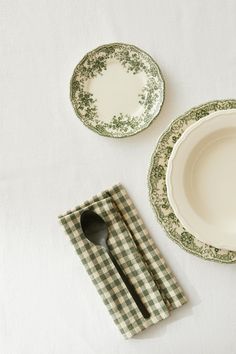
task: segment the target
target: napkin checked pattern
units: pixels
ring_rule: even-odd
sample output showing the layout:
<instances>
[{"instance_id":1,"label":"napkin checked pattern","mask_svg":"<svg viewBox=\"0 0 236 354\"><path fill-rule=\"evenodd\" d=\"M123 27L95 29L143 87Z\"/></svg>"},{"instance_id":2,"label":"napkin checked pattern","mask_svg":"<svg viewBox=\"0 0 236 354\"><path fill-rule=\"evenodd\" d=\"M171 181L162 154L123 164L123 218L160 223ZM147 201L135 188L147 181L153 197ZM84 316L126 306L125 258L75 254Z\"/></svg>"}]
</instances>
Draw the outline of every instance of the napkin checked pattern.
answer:
<instances>
[{"instance_id":1,"label":"napkin checked pattern","mask_svg":"<svg viewBox=\"0 0 236 354\"><path fill-rule=\"evenodd\" d=\"M181 306L187 301L183 291L147 231L133 204L126 191L122 185L115 185L114 187L99 194L75 208L60 216L59 219L68 235L88 273L91 278L121 333L128 339L153 324L168 317L171 311ZM108 241L111 251L122 268L136 289L146 307L151 315L149 319L144 319L142 315L112 262L104 249L93 244L84 237L80 222L80 215L86 209L90 209L101 215L108 225L109 236Z\"/></svg>"}]
</instances>

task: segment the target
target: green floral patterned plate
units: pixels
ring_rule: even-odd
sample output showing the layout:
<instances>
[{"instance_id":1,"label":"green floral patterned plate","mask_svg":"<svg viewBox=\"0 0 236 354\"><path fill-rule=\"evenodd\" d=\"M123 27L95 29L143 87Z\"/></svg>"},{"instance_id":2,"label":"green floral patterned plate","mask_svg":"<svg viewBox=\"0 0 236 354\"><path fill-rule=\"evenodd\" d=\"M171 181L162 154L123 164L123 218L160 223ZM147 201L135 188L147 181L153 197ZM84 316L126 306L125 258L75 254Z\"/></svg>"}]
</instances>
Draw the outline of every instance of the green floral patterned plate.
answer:
<instances>
[{"instance_id":1,"label":"green floral patterned plate","mask_svg":"<svg viewBox=\"0 0 236 354\"><path fill-rule=\"evenodd\" d=\"M219 100L207 103L192 109L172 122L160 138L153 154L149 171L148 182L149 180L149 194L152 205L159 221L162 225L170 238L187 251L202 258L223 263L236 263L236 252L219 249L201 242L193 235L186 231L174 213L167 196L166 179L166 174L168 162L170 156L174 145L188 127L199 120L213 112L220 110L236 109L236 100Z\"/></svg>"},{"instance_id":2,"label":"green floral patterned plate","mask_svg":"<svg viewBox=\"0 0 236 354\"><path fill-rule=\"evenodd\" d=\"M159 67L156 63L147 53L132 45L116 43L101 46L88 53L75 68L71 81L70 93L72 104L77 115L87 127L102 135L112 137L124 137L133 135L148 127L152 121L158 114L161 108L164 97L164 84Z\"/></svg>"}]
</instances>

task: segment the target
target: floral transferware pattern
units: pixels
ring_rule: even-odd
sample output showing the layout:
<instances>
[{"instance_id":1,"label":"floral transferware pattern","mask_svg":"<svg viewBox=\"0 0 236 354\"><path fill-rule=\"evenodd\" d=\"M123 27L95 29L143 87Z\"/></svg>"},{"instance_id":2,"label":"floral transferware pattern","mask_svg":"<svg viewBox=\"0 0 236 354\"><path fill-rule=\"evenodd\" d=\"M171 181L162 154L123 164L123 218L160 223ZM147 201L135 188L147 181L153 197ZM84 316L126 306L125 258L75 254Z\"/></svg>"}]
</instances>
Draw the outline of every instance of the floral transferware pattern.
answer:
<instances>
[{"instance_id":1,"label":"floral transferware pattern","mask_svg":"<svg viewBox=\"0 0 236 354\"><path fill-rule=\"evenodd\" d=\"M172 122L160 138L153 154L149 171L148 181L149 183L149 194L152 205L159 221L163 226L170 238L187 251L202 258L223 263L236 263L236 252L219 249L205 244L198 240L184 229L180 222L175 215L167 197L166 178L166 172L169 158L175 143L189 126L204 117L217 110L234 109L236 108L236 100L221 100L209 102L190 110Z\"/></svg>"},{"instance_id":2,"label":"floral transferware pattern","mask_svg":"<svg viewBox=\"0 0 236 354\"><path fill-rule=\"evenodd\" d=\"M77 115L85 125L101 135L113 137L123 137L133 135L148 127L152 121L158 114L161 108L164 98L164 82L159 68L157 64L147 53L132 45L120 43L115 43L104 45L97 48L85 55L85 56L76 67L71 80L70 93L72 104ZM144 73L147 79L145 84L142 89L137 98L137 103L142 109L142 114L132 115L123 112L118 112L112 116L108 123L100 119L97 107L97 99L93 93L89 92L87 83L94 78L104 74L107 69L108 64L110 60L115 60L121 64L127 74L131 74L135 75L140 73Z\"/></svg>"}]
</instances>

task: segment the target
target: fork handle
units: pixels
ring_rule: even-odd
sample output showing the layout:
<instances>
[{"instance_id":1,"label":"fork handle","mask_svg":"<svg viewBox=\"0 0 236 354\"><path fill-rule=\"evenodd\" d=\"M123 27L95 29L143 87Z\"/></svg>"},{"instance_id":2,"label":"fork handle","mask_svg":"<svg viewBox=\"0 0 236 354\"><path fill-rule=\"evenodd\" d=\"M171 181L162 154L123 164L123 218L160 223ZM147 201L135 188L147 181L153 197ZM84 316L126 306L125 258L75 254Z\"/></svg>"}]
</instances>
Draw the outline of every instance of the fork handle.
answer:
<instances>
[{"instance_id":1,"label":"fork handle","mask_svg":"<svg viewBox=\"0 0 236 354\"><path fill-rule=\"evenodd\" d=\"M109 253L110 258L118 272L127 288L136 304L142 314L145 319L148 319L150 316L150 314L143 303L139 295L136 291L133 285L125 274L120 266L117 262L115 258L110 251L109 249L108 251L108 255Z\"/></svg>"}]
</instances>

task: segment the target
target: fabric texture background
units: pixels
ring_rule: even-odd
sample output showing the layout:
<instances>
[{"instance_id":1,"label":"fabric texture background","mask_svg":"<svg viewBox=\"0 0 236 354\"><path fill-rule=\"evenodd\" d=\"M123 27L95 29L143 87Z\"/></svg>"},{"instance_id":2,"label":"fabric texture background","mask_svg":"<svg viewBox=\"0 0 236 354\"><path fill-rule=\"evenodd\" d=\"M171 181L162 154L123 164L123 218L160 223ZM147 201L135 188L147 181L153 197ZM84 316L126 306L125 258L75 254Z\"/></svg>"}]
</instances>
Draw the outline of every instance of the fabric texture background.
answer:
<instances>
[{"instance_id":1,"label":"fabric texture background","mask_svg":"<svg viewBox=\"0 0 236 354\"><path fill-rule=\"evenodd\" d=\"M160 135L173 120L191 108L212 100L236 98L236 48L235 44L236 22L236 0L230 0L98 0L27 0L13 1L0 0L0 49L1 53L0 80L0 135L0 197L0 354L166 354L236 354L236 323L235 318L236 298L235 265L226 265L207 262L186 252L168 238L155 216L148 197L147 176L151 157ZM125 340L111 319L63 229L58 222L57 215L120 181L124 185L155 242L186 292L189 302L166 319L134 336L132 340ZM85 127L74 113L69 96L70 81L74 68L86 53L102 44L115 42L131 43L146 51L157 61L165 81L165 99L160 114L146 130L132 137L119 139L101 137Z\"/></svg>"}]
</instances>

